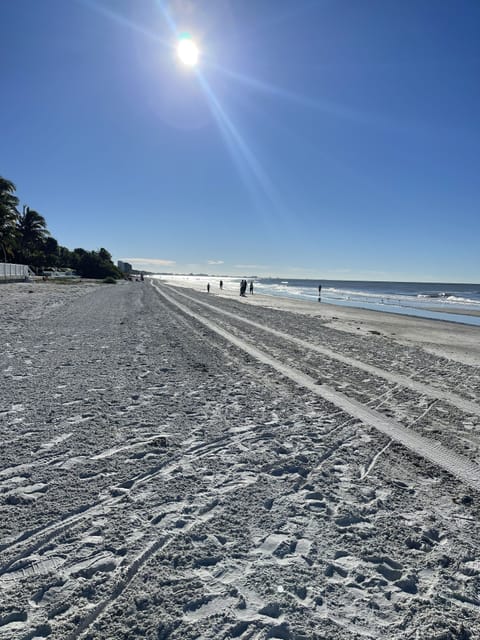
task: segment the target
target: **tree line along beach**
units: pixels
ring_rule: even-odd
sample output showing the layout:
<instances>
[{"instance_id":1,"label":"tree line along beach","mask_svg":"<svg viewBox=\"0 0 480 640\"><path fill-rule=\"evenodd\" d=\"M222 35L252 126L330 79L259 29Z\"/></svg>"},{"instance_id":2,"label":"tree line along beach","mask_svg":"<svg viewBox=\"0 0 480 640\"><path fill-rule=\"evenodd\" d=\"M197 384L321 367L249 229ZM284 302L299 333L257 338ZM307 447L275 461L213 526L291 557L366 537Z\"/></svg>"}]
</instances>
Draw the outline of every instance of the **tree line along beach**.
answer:
<instances>
[{"instance_id":1,"label":"tree line along beach","mask_svg":"<svg viewBox=\"0 0 480 640\"><path fill-rule=\"evenodd\" d=\"M168 282L153 278L141 283L56 285L52 282L5 284L0 287L0 321L2 325L0 425L2 444L0 475L0 640L138 638L267 640L390 638L464 639L480 637L480 562L478 558L480 477L480 348L479 327L270 295L256 284L254 295L241 298L227 280L221 293L215 280L208 296L203 281Z\"/></svg>"}]
</instances>

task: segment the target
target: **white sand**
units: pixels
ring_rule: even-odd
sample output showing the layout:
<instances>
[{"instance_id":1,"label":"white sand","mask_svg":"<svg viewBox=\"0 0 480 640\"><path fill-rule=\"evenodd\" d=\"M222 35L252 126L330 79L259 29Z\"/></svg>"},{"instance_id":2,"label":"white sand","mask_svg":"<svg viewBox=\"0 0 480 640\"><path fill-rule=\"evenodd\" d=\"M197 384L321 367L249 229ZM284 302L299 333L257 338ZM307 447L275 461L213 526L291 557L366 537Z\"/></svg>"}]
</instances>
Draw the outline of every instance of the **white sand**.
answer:
<instances>
[{"instance_id":1,"label":"white sand","mask_svg":"<svg viewBox=\"0 0 480 640\"><path fill-rule=\"evenodd\" d=\"M235 638L246 639L480 638L479 561L480 385L479 328L258 296L241 299L233 289L222 294L164 288L158 293L148 282L111 285L0 285L0 322L3 346L0 356L0 436L3 444L0 471L0 639L153 639Z\"/></svg>"}]
</instances>

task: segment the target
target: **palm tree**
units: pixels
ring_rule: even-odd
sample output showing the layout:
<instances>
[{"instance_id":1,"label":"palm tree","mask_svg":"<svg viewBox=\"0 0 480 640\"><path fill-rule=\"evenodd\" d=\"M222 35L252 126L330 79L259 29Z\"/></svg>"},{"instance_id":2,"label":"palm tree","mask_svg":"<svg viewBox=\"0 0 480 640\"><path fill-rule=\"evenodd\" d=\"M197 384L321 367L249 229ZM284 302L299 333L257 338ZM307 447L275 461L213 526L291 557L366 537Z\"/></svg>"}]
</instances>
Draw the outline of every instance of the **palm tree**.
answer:
<instances>
[{"instance_id":1,"label":"palm tree","mask_svg":"<svg viewBox=\"0 0 480 640\"><path fill-rule=\"evenodd\" d=\"M16 187L12 182L0 176L0 245L2 248L5 263L7 259L7 254L12 255L15 240L16 230L16 223L18 215L17 207L19 203L18 199L15 195Z\"/></svg>"},{"instance_id":2,"label":"palm tree","mask_svg":"<svg viewBox=\"0 0 480 640\"><path fill-rule=\"evenodd\" d=\"M46 238L51 236L46 227L46 222L44 217L36 211L24 206L23 213L18 215L17 224L17 232L20 248L19 253L27 263L35 254L42 251Z\"/></svg>"}]
</instances>

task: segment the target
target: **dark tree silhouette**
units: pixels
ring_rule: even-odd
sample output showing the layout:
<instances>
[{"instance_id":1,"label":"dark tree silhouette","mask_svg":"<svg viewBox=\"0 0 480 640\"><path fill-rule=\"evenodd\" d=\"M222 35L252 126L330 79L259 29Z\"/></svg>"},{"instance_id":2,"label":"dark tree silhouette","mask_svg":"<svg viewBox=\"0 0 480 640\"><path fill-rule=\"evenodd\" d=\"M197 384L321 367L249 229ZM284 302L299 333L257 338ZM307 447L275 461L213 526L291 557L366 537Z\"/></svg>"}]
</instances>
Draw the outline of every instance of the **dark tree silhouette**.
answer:
<instances>
[{"instance_id":1,"label":"dark tree silhouette","mask_svg":"<svg viewBox=\"0 0 480 640\"><path fill-rule=\"evenodd\" d=\"M58 267L62 266L62 262L60 260L60 248L57 240L51 236L46 238L43 244L44 255L45 261L49 266Z\"/></svg>"},{"instance_id":2,"label":"dark tree silhouette","mask_svg":"<svg viewBox=\"0 0 480 640\"><path fill-rule=\"evenodd\" d=\"M13 256L16 237L16 221L18 216L18 212L17 208L19 203L18 199L15 195L16 188L14 183L0 176L0 248L3 254L2 258L5 262L8 256Z\"/></svg>"},{"instance_id":3,"label":"dark tree silhouette","mask_svg":"<svg viewBox=\"0 0 480 640\"><path fill-rule=\"evenodd\" d=\"M37 254L40 254L45 241L50 235L47 229L45 218L36 211L25 206L23 213L18 215L17 222L17 234L19 246L19 254L25 262L30 262L33 258L36 263L38 261L34 258L41 257Z\"/></svg>"}]
</instances>

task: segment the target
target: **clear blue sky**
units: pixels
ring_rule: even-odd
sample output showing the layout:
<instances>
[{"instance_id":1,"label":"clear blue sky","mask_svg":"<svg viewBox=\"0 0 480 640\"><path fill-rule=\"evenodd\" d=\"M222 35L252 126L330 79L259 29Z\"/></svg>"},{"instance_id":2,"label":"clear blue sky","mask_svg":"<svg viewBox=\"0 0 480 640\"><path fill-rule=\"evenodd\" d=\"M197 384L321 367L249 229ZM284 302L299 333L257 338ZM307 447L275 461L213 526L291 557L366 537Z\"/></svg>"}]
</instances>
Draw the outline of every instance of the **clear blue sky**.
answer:
<instances>
[{"instance_id":1,"label":"clear blue sky","mask_svg":"<svg viewBox=\"0 0 480 640\"><path fill-rule=\"evenodd\" d=\"M376 279L480 282L480 2L463 0L176 0L2 0L0 58L2 62L0 174L16 183L20 200L45 216L52 235L65 247L107 248L115 257L149 270L348 279ZM175 56L176 32L188 32L201 49L200 64L194 69L184 68Z\"/></svg>"}]
</instances>

